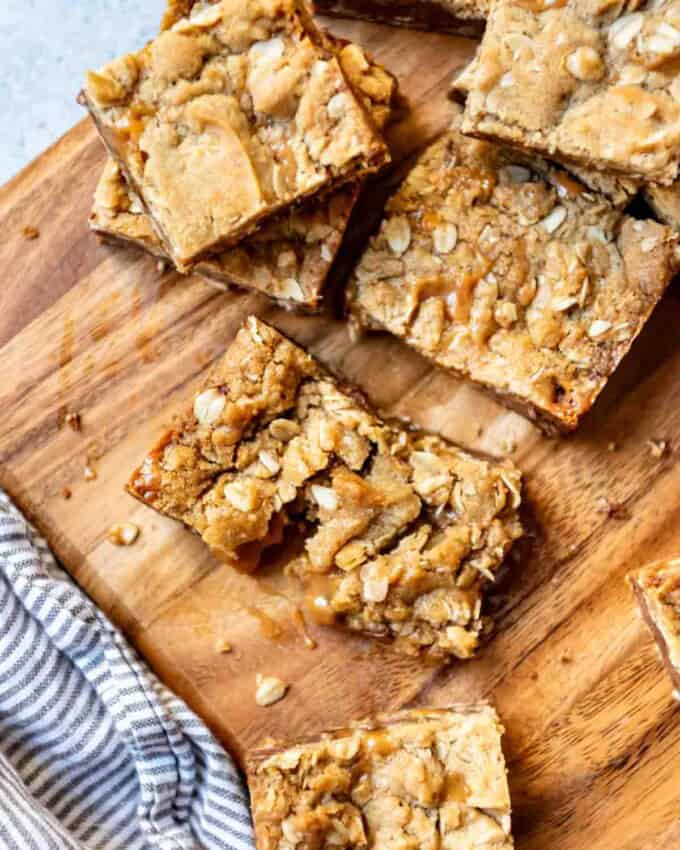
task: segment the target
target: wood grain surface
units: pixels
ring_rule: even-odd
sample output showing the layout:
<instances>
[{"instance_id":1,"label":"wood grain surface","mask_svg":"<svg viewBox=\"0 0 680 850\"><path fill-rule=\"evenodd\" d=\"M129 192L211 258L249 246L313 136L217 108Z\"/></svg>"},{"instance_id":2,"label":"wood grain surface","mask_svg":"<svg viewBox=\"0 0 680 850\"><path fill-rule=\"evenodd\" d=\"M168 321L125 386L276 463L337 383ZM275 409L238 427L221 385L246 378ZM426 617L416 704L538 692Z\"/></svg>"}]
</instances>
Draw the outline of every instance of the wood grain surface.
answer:
<instances>
[{"instance_id":1,"label":"wood grain surface","mask_svg":"<svg viewBox=\"0 0 680 850\"><path fill-rule=\"evenodd\" d=\"M86 219L104 153L90 124L84 121L0 191L0 349L0 482L37 523L75 579L124 630L165 682L188 701L238 757L269 735L292 738L380 710L491 697L505 721L517 845L520 850L676 850L680 845L680 710L623 578L628 570L648 560L678 555L680 542L680 296L674 285L578 433L559 442L542 437L527 421L428 365L398 342L380 334L354 344L340 319L300 317L278 310L258 295L219 293L198 279L158 273L152 260L135 251L102 246L87 232ZM307 649L295 613L300 591L273 564L255 577L243 576L216 562L198 539L123 493L126 477L250 312L271 322L362 388L381 410L410 418L470 448L498 455L511 454L525 473L529 539L517 550L509 577L496 596L498 633L476 660L442 669L424 666L364 639L309 625L317 649ZM359 41L398 75L411 107L389 131L398 158L407 156L446 126L450 110L445 94L452 70L470 56L475 45L460 39L335 21L332 30ZM275 674L292 684L287 698L268 709L254 704L255 672ZM136 545L118 549L105 539L110 526L128 519L143 529ZM672 451L655 458L648 441L666 439ZM82 432L63 424L68 411L82 414ZM40 228L38 240L21 236L25 225ZM231 654L216 651L220 639L233 645ZM96 480L83 478L87 463L97 472Z\"/></svg>"}]
</instances>

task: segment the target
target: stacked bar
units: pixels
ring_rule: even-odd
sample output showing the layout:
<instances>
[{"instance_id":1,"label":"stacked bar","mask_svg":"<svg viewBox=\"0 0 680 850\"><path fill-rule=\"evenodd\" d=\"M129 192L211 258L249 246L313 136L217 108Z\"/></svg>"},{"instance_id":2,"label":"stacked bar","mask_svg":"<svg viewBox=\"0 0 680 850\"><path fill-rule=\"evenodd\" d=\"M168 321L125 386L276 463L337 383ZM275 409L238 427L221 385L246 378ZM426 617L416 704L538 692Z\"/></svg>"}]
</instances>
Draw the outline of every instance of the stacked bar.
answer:
<instances>
[{"instance_id":1,"label":"stacked bar","mask_svg":"<svg viewBox=\"0 0 680 850\"><path fill-rule=\"evenodd\" d=\"M83 97L112 156L98 188L91 224L94 229L110 237L137 244L173 262L181 272L195 270L221 285L231 283L257 289L287 304L313 310L318 307L324 282L341 242L362 179L388 162L390 156L377 128L386 122L395 89L394 78L368 60L358 47L331 39L316 28L301 1L175 3L167 14L164 31L142 51L118 59L97 72L89 73Z\"/></svg>"},{"instance_id":2,"label":"stacked bar","mask_svg":"<svg viewBox=\"0 0 680 850\"><path fill-rule=\"evenodd\" d=\"M351 388L341 386L306 353L270 327L251 316L193 401L192 407L174 430L162 437L131 478L128 492L153 508L180 521L200 535L218 557L240 570L255 571L266 548L294 538L301 552L286 567L304 583L312 613L320 620L389 641L404 652L437 658L470 657L491 624L481 611L485 589L494 581L508 550L522 532L518 516L521 481L514 464L477 458L438 437L394 426L380 420Z\"/></svg>"}]
</instances>

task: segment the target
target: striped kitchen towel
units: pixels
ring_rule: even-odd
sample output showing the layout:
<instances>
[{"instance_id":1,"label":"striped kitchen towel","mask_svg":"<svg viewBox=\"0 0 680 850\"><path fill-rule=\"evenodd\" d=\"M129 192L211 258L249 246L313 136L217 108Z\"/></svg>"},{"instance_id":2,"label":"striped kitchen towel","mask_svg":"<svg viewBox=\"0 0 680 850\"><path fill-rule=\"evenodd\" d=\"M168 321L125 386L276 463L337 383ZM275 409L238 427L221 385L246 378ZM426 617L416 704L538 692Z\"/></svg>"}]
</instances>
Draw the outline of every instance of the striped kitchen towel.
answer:
<instances>
[{"instance_id":1,"label":"striped kitchen towel","mask_svg":"<svg viewBox=\"0 0 680 850\"><path fill-rule=\"evenodd\" d=\"M252 850L253 839L246 793L234 764L200 720L153 676L109 621L57 565L46 544L0 490L0 850L207 850Z\"/></svg>"}]
</instances>

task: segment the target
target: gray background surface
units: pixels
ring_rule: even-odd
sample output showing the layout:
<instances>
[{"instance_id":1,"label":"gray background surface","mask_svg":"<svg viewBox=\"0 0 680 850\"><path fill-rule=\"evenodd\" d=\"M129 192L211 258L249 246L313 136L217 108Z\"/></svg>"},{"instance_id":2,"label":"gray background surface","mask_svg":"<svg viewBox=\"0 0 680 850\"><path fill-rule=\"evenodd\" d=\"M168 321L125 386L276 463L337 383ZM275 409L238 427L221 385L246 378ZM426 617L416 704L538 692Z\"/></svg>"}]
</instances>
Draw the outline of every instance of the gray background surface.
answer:
<instances>
[{"instance_id":1,"label":"gray background surface","mask_svg":"<svg viewBox=\"0 0 680 850\"><path fill-rule=\"evenodd\" d=\"M21 0L1 0L0 24L0 185L7 180L85 115L75 101L86 70L97 67L118 55L140 47L157 31L166 0Z\"/></svg>"}]
</instances>

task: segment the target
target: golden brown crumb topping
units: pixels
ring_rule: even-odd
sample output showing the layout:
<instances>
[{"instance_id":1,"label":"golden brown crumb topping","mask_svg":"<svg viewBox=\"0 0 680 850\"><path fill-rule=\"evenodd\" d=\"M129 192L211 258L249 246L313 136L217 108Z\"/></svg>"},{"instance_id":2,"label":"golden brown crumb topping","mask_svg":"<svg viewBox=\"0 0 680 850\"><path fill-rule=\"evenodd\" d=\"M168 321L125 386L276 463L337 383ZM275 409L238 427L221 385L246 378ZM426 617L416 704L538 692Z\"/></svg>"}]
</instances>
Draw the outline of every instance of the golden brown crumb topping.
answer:
<instances>
[{"instance_id":1,"label":"golden brown crumb topping","mask_svg":"<svg viewBox=\"0 0 680 850\"><path fill-rule=\"evenodd\" d=\"M510 800L501 746L502 729L494 710L485 705L448 709L416 710L366 723L285 749L257 750L248 760L248 775L258 850L320 850L326 848L396 850L511 850L513 844L510 832Z\"/></svg>"},{"instance_id":2,"label":"golden brown crumb topping","mask_svg":"<svg viewBox=\"0 0 680 850\"><path fill-rule=\"evenodd\" d=\"M635 221L625 216L604 197L591 192L565 172L488 143L463 136L454 128L426 150L387 207L384 222L357 266L350 287L350 307L361 323L390 330L440 365L472 379L526 409L548 427L573 428L588 409L635 338L671 278L677 262L677 240L669 229L652 221Z\"/></svg>"},{"instance_id":3,"label":"golden brown crumb topping","mask_svg":"<svg viewBox=\"0 0 680 850\"><path fill-rule=\"evenodd\" d=\"M326 48L303 6L294 0L201 0L138 54L129 54L88 75L85 97L105 140L119 160L153 220L176 264L182 269L210 251L232 244L256 226L258 221L290 203L355 178L384 164L388 158L386 148L342 73L337 57Z\"/></svg>"},{"instance_id":4,"label":"golden brown crumb topping","mask_svg":"<svg viewBox=\"0 0 680 850\"><path fill-rule=\"evenodd\" d=\"M520 498L520 474L512 464L478 459L437 437L404 430L381 421L350 393L340 387L306 353L252 316L194 401L192 413L156 447L131 479L130 493L195 529L218 556L242 570L256 570L263 549L282 541L287 525L306 527L303 553L289 561L287 569L299 577L306 587L312 613L320 620L396 641L403 651L469 658L488 624L481 611L483 590L493 579L513 541L522 533L517 514Z\"/></svg>"},{"instance_id":5,"label":"golden brown crumb topping","mask_svg":"<svg viewBox=\"0 0 680 850\"><path fill-rule=\"evenodd\" d=\"M639 178L670 184L677 175L680 158L680 89L677 76L677 61L680 54L680 2L668 0L642 5L606 4L590 0L503 0L492 7L466 109L463 131L477 133L602 169L611 168Z\"/></svg>"}]
</instances>

